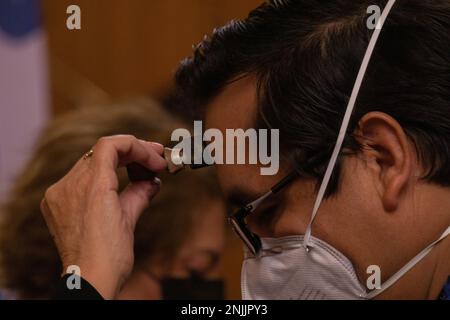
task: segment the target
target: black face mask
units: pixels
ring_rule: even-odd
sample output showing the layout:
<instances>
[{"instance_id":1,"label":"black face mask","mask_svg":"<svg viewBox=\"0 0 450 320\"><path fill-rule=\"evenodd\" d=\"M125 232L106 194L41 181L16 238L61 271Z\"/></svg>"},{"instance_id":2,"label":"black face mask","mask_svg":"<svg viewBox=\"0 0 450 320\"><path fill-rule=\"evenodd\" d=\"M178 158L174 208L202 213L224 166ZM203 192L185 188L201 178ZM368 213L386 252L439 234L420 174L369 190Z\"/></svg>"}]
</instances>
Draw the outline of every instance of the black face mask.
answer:
<instances>
[{"instance_id":1,"label":"black face mask","mask_svg":"<svg viewBox=\"0 0 450 320\"><path fill-rule=\"evenodd\" d=\"M212 280L206 279L196 276L192 276L188 278L163 278L160 282L162 290L163 299L168 300L224 300L224 284L223 280Z\"/></svg>"}]
</instances>

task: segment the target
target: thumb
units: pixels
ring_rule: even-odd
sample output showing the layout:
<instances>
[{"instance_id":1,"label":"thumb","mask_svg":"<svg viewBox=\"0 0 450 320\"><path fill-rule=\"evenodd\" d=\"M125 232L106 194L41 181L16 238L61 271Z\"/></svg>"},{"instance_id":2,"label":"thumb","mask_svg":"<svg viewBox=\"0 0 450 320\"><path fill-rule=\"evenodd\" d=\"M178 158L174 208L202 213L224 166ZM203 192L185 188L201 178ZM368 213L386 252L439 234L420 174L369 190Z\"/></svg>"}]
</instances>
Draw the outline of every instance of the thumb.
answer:
<instances>
[{"instance_id":1,"label":"thumb","mask_svg":"<svg viewBox=\"0 0 450 320\"><path fill-rule=\"evenodd\" d=\"M121 207L124 213L131 224L134 227L139 217L143 211L147 208L149 204L151 199L159 192L160 188L161 182L158 178L155 178L151 181L141 181L130 184L124 189L120 195L120 201Z\"/></svg>"}]
</instances>

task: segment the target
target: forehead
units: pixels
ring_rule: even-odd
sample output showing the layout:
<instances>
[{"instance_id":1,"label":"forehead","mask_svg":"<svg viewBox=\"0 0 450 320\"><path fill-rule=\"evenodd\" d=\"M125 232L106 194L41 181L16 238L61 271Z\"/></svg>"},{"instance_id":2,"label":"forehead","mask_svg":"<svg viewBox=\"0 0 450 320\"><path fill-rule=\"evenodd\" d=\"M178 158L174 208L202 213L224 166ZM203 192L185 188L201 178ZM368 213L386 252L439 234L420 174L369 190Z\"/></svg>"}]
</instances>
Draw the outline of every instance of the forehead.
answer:
<instances>
[{"instance_id":1,"label":"forehead","mask_svg":"<svg viewBox=\"0 0 450 320\"><path fill-rule=\"evenodd\" d=\"M256 78L250 75L238 79L225 86L219 94L211 100L206 108L205 115L205 128L216 128L220 130L240 128L244 129L253 127L256 119L257 107Z\"/></svg>"},{"instance_id":2,"label":"forehead","mask_svg":"<svg viewBox=\"0 0 450 320\"><path fill-rule=\"evenodd\" d=\"M204 124L206 129L216 128L220 130L225 137L227 129L241 129L246 130L250 128L254 128L257 115L257 81L255 76L250 75L237 79L229 84L206 106ZM244 199L254 199L258 196L264 193L277 182L284 173L281 169L276 176L262 176L260 173L260 165L244 164L226 164L224 165L216 165L220 185L224 193L229 200L233 198L240 199L238 202L246 201ZM227 148L226 141L223 148Z\"/></svg>"}]
</instances>

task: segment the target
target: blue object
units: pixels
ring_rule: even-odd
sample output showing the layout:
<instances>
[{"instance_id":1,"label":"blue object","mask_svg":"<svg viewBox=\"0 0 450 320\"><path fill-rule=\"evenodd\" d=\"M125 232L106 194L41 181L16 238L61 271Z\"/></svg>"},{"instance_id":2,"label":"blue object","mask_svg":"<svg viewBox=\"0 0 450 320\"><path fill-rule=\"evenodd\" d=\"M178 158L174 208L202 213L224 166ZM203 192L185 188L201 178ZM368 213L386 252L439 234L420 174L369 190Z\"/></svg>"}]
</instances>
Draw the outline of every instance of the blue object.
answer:
<instances>
[{"instance_id":1,"label":"blue object","mask_svg":"<svg viewBox=\"0 0 450 320\"><path fill-rule=\"evenodd\" d=\"M450 300L450 277L449 277L446 284L443 289L440 296L440 300Z\"/></svg>"},{"instance_id":2,"label":"blue object","mask_svg":"<svg viewBox=\"0 0 450 320\"><path fill-rule=\"evenodd\" d=\"M39 28L41 24L40 4L40 0L0 0L0 27L8 36L15 38L20 38L26 36L34 30Z\"/></svg>"}]
</instances>

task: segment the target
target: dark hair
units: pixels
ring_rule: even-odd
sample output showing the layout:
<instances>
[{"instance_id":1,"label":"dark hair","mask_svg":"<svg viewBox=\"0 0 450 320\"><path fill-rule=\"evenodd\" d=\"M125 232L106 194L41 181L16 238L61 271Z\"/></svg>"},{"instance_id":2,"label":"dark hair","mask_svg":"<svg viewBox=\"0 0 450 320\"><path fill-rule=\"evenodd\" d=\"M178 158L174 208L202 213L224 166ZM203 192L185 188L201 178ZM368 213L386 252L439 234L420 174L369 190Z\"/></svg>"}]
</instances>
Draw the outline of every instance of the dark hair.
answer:
<instances>
[{"instance_id":1,"label":"dark hair","mask_svg":"<svg viewBox=\"0 0 450 320\"><path fill-rule=\"evenodd\" d=\"M354 82L373 31L367 27L367 8L375 3L383 10L388 0L312 0L274 1L262 5L250 13L245 20L232 22L214 31L212 35L197 45L193 56L182 61L176 75L177 101L187 110L195 110L194 116L225 86L236 77L248 74L256 75L258 88L258 127L279 128L281 148L284 155L288 154L294 164L299 164L324 150L332 151ZM398 0L384 26L363 83L344 145L345 150L356 152L360 148L353 135L359 119L370 111L384 112L396 119L416 146L418 158L424 167L424 180L450 187L450 2L445 0ZM315 178L322 177L329 157L303 173ZM338 164L330 191L336 191L339 168Z\"/></svg>"}]
</instances>

